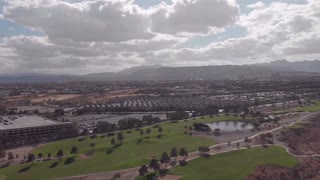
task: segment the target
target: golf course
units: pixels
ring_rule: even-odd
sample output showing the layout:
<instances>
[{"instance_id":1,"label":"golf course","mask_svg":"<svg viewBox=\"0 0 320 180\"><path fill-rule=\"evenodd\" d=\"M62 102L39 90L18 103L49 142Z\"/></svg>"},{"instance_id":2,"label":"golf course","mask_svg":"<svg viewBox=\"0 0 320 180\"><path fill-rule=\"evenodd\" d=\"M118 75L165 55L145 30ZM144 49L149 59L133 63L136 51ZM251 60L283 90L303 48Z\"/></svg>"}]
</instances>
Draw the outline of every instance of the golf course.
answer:
<instances>
[{"instance_id":1,"label":"golf course","mask_svg":"<svg viewBox=\"0 0 320 180\"><path fill-rule=\"evenodd\" d=\"M298 160L292 156L288 154L284 148L274 146L270 146L266 148L259 147L250 149L241 150L230 152L214 155L208 158L198 158L194 160L188 162L188 165L183 167L179 166L170 169L170 174L179 175L182 180L206 180L209 176L211 179L220 180L230 179L235 180L243 180L254 171L255 168L261 165L271 165L284 167L289 168L293 167L298 165Z\"/></svg>"},{"instance_id":2,"label":"golf course","mask_svg":"<svg viewBox=\"0 0 320 180\"><path fill-rule=\"evenodd\" d=\"M172 147L178 148L185 147L189 152L196 151L199 146L209 146L216 143L213 139L196 137L188 135L186 127L191 126L195 122L233 121L238 121L242 119L240 117L221 115L218 117L206 117L184 120L177 122L165 122L158 125L164 130L161 133L153 126L141 128L146 132L141 136L140 131L132 130L122 131L124 138L120 147L115 148L111 143L112 138L117 139L117 133L111 137L101 134L94 138L87 136L79 142L79 138L75 138L41 145L33 152L36 156L41 152L45 157L49 152L54 158L59 150L63 150L64 156L59 159L29 163L0 169L0 177L6 177L10 180L27 179L53 179L61 177L78 175L83 174L101 172L130 168L140 166L149 163L151 157L159 158L162 152L169 152ZM74 157L75 155L76 159L73 163L65 164L65 160L69 157ZM71 148L75 146L79 149L77 154L70 154ZM146 134L147 129L151 130L151 134Z\"/></svg>"}]
</instances>

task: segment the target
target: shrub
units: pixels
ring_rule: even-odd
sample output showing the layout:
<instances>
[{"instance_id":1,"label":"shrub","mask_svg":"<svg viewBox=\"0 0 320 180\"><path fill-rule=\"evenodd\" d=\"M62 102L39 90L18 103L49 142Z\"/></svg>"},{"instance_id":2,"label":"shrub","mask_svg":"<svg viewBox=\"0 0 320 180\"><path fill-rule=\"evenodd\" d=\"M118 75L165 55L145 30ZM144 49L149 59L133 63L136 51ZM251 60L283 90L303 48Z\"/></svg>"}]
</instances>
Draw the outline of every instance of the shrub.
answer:
<instances>
[{"instance_id":1,"label":"shrub","mask_svg":"<svg viewBox=\"0 0 320 180\"><path fill-rule=\"evenodd\" d=\"M131 134L133 132L129 130L130 131L125 132L128 134Z\"/></svg>"},{"instance_id":2,"label":"shrub","mask_svg":"<svg viewBox=\"0 0 320 180\"><path fill-rule=\"evenodd\" d=\"M90 138L93 139L97 137L97 135L93 134L95 135L91 135Z\"/></svg>"},{"instance_id":3,"label":"shrub","mask_svg":"<svg viewBox=\"0 0 320 180\"><path fill-rule=\"evenodd\" d=\"M105 135L101 135L100 138L105 138L107 136Z\"/></svg>"},{"instance_id":4,"label":"shrub","mask_svg":"<svg viewBox=\"0 0 320 180\"><path fill-rule=\"evenodd\" d=\"M188 163L188 162L184 160L180 160L179 163L180 167L181 165L182 167L187 165Z\"/></svg>"},{"instance_id":5,"label":"shrub","mask_svg":"<svg viewBox=\"0 0 320 180\"><path fill-rule=\"evenodd\" d=\"M85 138L79 138L78 141L80 142L85 140Z\"/></svg>"}]
</instances>

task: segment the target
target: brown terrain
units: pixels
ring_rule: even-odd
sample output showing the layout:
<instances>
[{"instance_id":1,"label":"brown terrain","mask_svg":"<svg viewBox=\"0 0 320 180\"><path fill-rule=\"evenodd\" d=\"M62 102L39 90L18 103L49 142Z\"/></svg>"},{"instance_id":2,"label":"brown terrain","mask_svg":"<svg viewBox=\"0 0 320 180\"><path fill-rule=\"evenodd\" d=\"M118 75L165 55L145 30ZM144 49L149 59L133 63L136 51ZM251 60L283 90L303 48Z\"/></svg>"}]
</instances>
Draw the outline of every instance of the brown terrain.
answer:
<instances>
[{"instance_id":1,"label":"brown terrain","mask_svg":"<svg viewBox=\"0 0 320 180\"><path fill-rule=\"evenodd\" d=\"M320 153L320 115L317 116L311 119L309 123L304 125L300 128L294 128L283 131L278 135L277 140L282 141L286 146L290 148L290 152L297 155L311 155ZM306 158L300 158L300 164L296 167L290 169L272 166L261 166L256 168L255 172L248 177L247 180L310 180L320 180L320 157L308 157Z\"/></svg>"}]
</instances>

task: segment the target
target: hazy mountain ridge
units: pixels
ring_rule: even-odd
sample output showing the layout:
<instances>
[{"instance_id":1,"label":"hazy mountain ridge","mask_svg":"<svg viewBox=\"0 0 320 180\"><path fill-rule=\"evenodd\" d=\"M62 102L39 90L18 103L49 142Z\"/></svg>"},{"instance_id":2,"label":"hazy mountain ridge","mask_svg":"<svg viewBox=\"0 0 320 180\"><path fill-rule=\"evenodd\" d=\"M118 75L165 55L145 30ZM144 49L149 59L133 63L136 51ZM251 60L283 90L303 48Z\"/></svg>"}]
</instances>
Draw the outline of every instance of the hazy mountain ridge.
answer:
<instances>
[{"instance_id":1,"label":"hazy mountain ridge","mask_svg":"<svg viewBox=\"0 0 320 180\"><path fill-rule=\"evenodd\" d=\"M131 81L136 80L177 80L200 79L210 80L231 79L243 77L253 77L251 78L269 77L274 75L291 76L309 76L320 75L320 61L310 61L290 62L284 60L274 61L270 63L247 65L232 65L210 66L182 67L165 67L157 65L135 67L127 69L114 73L110 72L102 73L96 73L84 75L70 75L34 74L36 75L26 74L22 76L15 75L11 76L0 76L0 83L47 82L57 82L80 81L102 81L123 80L127 80Z\"/></svg>"}]
</instances>

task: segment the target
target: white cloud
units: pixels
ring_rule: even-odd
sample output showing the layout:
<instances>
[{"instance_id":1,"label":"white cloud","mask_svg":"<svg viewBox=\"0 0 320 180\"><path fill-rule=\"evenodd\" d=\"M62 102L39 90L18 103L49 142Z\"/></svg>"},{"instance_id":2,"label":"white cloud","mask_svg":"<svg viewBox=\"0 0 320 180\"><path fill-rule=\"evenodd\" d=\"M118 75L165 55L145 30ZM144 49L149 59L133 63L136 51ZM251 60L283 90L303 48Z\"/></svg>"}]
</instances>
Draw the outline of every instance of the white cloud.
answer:
<instances>
[{"instance_id":1,"label":"white cloud","mask_svg":"<svg viewBox=\"0 0 320 180\"><path fill-rule=\"evenodd\" d=\"M239 8L234 0L174 0L172 5L163 4L147 9L143 9L134 4L132 0L96 0L70 4L59 0L39 0L35 1L7 0L7 4L3 12L3 18L8 19L20 25L43 31L44 37L32 36L16 36L1 38L0 43L0 73L7 72L71 73L80 74L94 72L114 71L133 66L152 64L161 64L171 66L178 66L226 64L242 64L262 62L278 59L298 60L311 59L320 59L320 1L310 0L307 4L297 5L285 3L274 3L262 6L261 3L249 5L253 10L248 14L244 14L239 17ZM216 33L218 35L230 26L235 24L241 26L247 30L247 34L243 37L237 38L230 38L224 41L212 43L205 47L191 48L180 48L180 44L189 40L193 36Z\"/></svg>"},{"instance_id":2,"label":"white cloud","mask_svg":"<svg viewBox=\"0 0 320 180\"><path fill-rule=\"evenodd\" d=\"M76 41L83 41L87 42L96 41L101 41L116 42L125 41L133 39L151 39L154 35L148 31L149 27L149 22L146 16L138 6L132 4L132 1L126 0L117 1L111 0L86 1L72 4L61 1L48 0L44 1L11 1L7 1L8 5L4 9L4 17L22 25L42 31L45 34L51 39L68 39Z\"/></svg>"},{"instance_id":3,"label":"white cloud","mask_svg":"<svg viewBox=\"0 0 320 180\"><path fill-rule=\"evenodd\" d=\"M230 1L224 0L175 0L172 5L162 4L156 7L155 13L152 14L152 30L156 32L171 34L193 33L198 34L205 34L216 31L229 25L231 25L237 20L239 13L239 8L235 1L229 0Z\"/></svg>"},{"instance_id":4,"label":"white cloud","mask_svg":"<svg viewBox=\"0 0 320 180\"><path fill-rule=\"evenodd\" d=\"M248 8L255 9L261 8L265 7L265 4L263 2L259 1L258 2L251 4L247 5Z\"/></svg>"}]
</instances>

